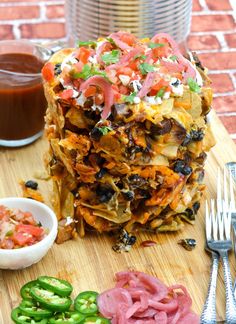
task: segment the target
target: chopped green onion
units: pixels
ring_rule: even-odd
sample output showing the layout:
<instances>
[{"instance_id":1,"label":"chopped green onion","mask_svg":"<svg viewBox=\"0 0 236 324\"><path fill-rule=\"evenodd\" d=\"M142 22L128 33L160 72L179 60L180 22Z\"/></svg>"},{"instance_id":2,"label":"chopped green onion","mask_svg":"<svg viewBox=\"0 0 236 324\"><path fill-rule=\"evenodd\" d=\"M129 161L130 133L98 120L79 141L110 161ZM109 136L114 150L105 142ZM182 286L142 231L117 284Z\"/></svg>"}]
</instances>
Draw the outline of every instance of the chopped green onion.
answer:
<instances>
[{"instance_id":1,"label":"chopped green onion","mask_svg":"<svg viewBox=\"0 0 236 324\"><path fill-rule=\"evenodd\" d=\"M105 39L110 42L112 45L116 45L113 39L108 37Z\"/></svg>"},{"instance_id":2,"label":"chopped green onion","mask_svg":"<svg viewBox=\"0 0 236 324\"><path fill-rule=\"evenodd\" d=\"M116 63L118 62L120 57L120 53L119 50L112 50L112 52L102 55L102 57L101 57L103 62L107 64L111 64Z\"/></svg>"},{"instance_id":3,"label":"chopped green onion","mask_svg":"<svg viewBox=\"0 0 236 324\"><path fill-rule=\"evenodd\" d=\"M143 64L142 62L139 66L139 68L142 74L143 75L147 74L149 72L153 72L155 70L154 66L149 64L145 62Z\"/></svg>"},{"instance_id":4,"label":"chopped green onion","mask_svg":"<svg viewBox=\"0 0 236 324\"><path fill-rule=\"evenodd\" d=\"M143 59L144 61L147 57L147 56L142 54L138 54L134 56L134 60L139 59Z\"/></svg>"},{"instance_id":5,"label":"chopped green onion","mask_svg":"<svg viewBox=\"0 0 236 324\"><path fill-rule=\"evenodd\" d=\"M189 77L187 80L188 85L190 90L194 92L199 93L201 89L199 85L191 78Z\"/></svg>"},{"instance_id":6,"label":"chopped green onion","mask_svg":"<svg viewBox=\"0 0 236 324\"><path fill-rule=\"evenodd\" d=\"M96 75L100 75L104 77L105 78L107 78L107 76L105 72L97 70L97 69L87 64L85 64L81 72L72 72L72 77L76 79L77 78L85 79L85 80L92 76Z\"/></svg>"},{"instance_id":7,"label":"chopped green onion","mask_svg":"<svg viewBox=\"0 0 236 324\"><path fill-rule=\"evenodd\" d=\"M151 42L148 44L149 48L153 49L154 48L163 47L167 44L159 43L155 43Z\"/></svg>"},{"instance_id":8,"label":"chopped green onion","mask_svg":"<svg viewBox=\"0 0 236 324\"><path fill-rule=\"evenodd\" d=\"M134 92L132 93L128 96L124 96L124 102L125 102L133 104L134 102L134 98L136 97L137 93L138 92Z\"/></svg>"},{"instance_id":9,"label":"chopped green onion","mask_svg":"<svg viewBox=\"0 0 236 324\"><path fill-rule=\"evenodd\" d=\"M99 127L100 132L104 135L107 135L111 130L112 132L112 128L108 126L101 126L103 127Z\"/></svg>"},{"instance_id":10,"label":"chopped green onion","mask_svg":"<svg viewBox=\"0 0 236 324\"><path fill-rule=\"evenodd\" d=\"M78 46L76 47L87 46L95 46L98 44L94 41L77 41L76 45Z\"/></svg>"},{"instance_id":11,"label":"chopped green onion","mask_svg":"<svg viewBox=\"0 0 236 324\"><path fill-rule=\"evenodd\" d=\"M163 97L163 96L165 92L165 88L161 88L157 93L155 97L157 98L158 97Z\"/></svg>"},{"instance_id":12,"label":"chopped green onion","mask_svg":"<svg viewBox=\"0 0 236 324\"><path fill-rule=\"evenodd\" d=\"M179 58L175 55L173 55L169 57L170 60L175 61Z\"/></svg>"}]
</instances>

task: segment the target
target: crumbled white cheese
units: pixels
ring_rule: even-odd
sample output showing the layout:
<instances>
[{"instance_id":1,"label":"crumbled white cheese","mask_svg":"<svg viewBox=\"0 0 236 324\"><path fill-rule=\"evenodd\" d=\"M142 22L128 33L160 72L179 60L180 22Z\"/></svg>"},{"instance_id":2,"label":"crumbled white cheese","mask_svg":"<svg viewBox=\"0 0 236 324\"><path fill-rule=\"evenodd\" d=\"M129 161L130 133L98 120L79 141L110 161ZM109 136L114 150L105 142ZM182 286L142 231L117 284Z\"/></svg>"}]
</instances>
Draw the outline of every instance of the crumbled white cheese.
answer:
<instances>
[{"instance_id":1,"label":"crumbled white cheese","mask_svg":"<svg viewBox=\"0 0 236 324\"><path fill-rule=\"evenodd\" d=\"M76 101L79 106L83 106L86 100L86 98L83 94L82 92L81 94L76 100Z\"/></svg>"},{"instance_id":2,"label":"crumbled white cheese","mask_svg":"<svg viewBox=\"0 0 236 324\"><path fill-rule=\"evenodd\" d=\"M195 67L196 75L196 80L197 84L201 87L203 86L203 80L200 73L199 72Z\"/></svg>"},{"instance_id":3,"label":"crumbled white cheese","mask_svg":"<svg viewBox=\"0 0 236 324\"><path fill-rule=\"evenodd\" d=\"M139 104L141 101L141 99L140 98L136 96L136 98L135 96L133 101L135 104Z\"/></svg>"},{"instance_id":4,"label":"crumbled white cheese","mask_svg":"<svg viewBox=\"0 0 236 324\"><path fill-rule=\"evenodd\" d=\"M172 92L177 96L182 96L183 94L184 89L183 85L179 79L175 78L171 78L170 84Z\"/></svg>"},{"instance_id":5,"label":"crumbled white cheese","mask_svg":"<svg viewBox=\"0 0 236 324\"><path fill-rule=\"evenodd\" d=\"M135 92L139 92L141 90L142 86L142 84L138 81L140 80L134 80L129 84L132 84L134 91Z\"/></svg>"},{"instance_id":6,"label":"crumbled white cheese","mask_svg":"<svg viewBox=\"0 0 236 324\"><path fill-rule=\"evenodd\" d=\"M98 63L97 59L97 55L93 55L95 56L90 56L88 59L89 62L93 64L97 64Z\"/></svg>"},{"instance_id":7,"label":"crumbled white cheese","mask_svg":"<svg viewBox=\"0 0 236 324\"><path fill-rule=\"evenodd\" d=\"M95 111L97 110L101 112L103 110L102 106L94 104L91 106L91 108L94 112Z\"/></svg>"},{"instance_id":8,"label":"crumbled white cheese","mask_svg":"<svg viewBox=\"0 0 236 324\"><path fill-rule=\"evenodd\" d=\"M74 64L78 63L78 62L75 57L72 56L72 54L68 56L62 61L61 68L62 71L65 67L69 69L70 71L72 64Z\"/></svg>"},{"instance_id":9,"label":"crumbled white cheese","mask_svg":"<svg viewBox=\"0 0 236 324\"><path fill-rule=\"evenodd\" d=\"M130 81L130 77L126 75L121 75L123 74L119 75L119 78L123 85L126 86L128 85Z\"/></svg>"},{"instance_id":10,"label":"crumbled white cheese","mask_svg":"<svg viewBox=\"0 0 236 324\"><path fill-rule=\"evenodd\" d=\"M68 217L67 215L66 220L65 226L67 226L74 222L74 221L69 215Z\"/></svg>"},{"instance_id":11,"label":"crumbled white cheese","mask_svg":"<svg viewBox=\"0 0 236 324\"><path fill-rule=\"evenodd\" d=\"M160 97L150 96L145 96L144 99L145 101L152 105L160 104L162 103L162 99Z\"/></svg>"},{"instance_id":12,"label":"crumbled white cheese","mask_svg":"<svg viewBox=\"0 0 236 324\"><path fill-rule=\"evenodd\" d=\"M168 91L164 93L163 98L164 99L169 99L170 95L170 92Z\"/></svg>"}]
</instances>

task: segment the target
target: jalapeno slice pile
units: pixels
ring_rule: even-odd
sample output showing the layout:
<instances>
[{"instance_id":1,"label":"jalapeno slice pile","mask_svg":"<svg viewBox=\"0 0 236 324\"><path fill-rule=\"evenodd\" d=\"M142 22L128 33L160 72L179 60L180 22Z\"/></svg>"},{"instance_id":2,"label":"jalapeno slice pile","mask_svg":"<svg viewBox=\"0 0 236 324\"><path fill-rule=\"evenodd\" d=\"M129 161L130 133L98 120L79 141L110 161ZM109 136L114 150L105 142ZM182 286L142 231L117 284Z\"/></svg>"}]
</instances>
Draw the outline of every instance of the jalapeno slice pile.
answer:
<instances>
[{"instance_id":1,"label":"jalapeno slice pile","mask_svg":"<svg viewBox=\"0 0 236 324\"><path fill-rule=\"evenodd\" d=\"M60 296L69 296L71 293L73 289L72 285L68 282L65 280L60 279L52 277L46 276L41 276L37 279L40 285L40 286L53 292L59 295Z\"/></svg>"},{"instance_id":2,"label":"jalapeno slice pile","mask_svg":"<svg viewBox=\"0 0 236 324\"><path fill-rule=\"evenodd\" d=\"M80 324L84 323L85 317L85 316L78 312L77 312L71 311L73 312L66 312L57 314L49 319L48 323L51 324Z\"/></svg>"},{"instance_id":3,"label":"jalapeno slice pile","mask_svg":"<svg viewBox=\"0 0 236 324\"><path fill-rule=\"evenodd\" d=\"M46 318L40 318L28 316L23 313L18 306L17 308L13 309L11 313L11 317L14 322L18 324L46 324L48 323L48 319Z\"/></svg>"},{"instance_id":4,"label":"jalapeno slice pile","mask_svg":"<svg viewBox=\"0 0 236 324\"><path fill-rule=\"evenodd\" d=\"M73 289L72 285L67 281L52 277L46 276L41 276L35 280L26 283L21 289L20 292L22 300L18 307L12 310L11 317L14 322L18 324L94 324L107 324L111 322L109 320L100 316L97 304L97 299L98 293L94 291L85 291L80 293L76 298L73 305L70 296Z\"/></svg>"},{"instance_id":5,"label":"jalapeno slice pile","mask_svg":"<svg viewBox=\"0 0 236 324\"><path fill-rule=\"evenodd\" d=\"M97 299L98 293L94 291L85 291L81 293L76 297L74 304L75 309L81 313L87 315L92 315L97 313L98 312Z\"/></svg>"}]
</instances>

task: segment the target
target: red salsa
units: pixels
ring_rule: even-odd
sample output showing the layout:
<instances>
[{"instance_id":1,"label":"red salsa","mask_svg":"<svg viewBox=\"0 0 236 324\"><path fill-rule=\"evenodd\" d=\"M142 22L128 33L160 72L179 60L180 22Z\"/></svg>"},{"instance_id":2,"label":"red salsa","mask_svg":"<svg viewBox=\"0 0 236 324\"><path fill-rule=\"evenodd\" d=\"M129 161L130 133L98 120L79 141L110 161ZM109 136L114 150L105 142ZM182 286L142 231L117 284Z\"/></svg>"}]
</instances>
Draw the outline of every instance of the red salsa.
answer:
<instances>
[{"instance_id":1,"label":"red salsa","mask_svg":"<svg viewBox=\"0 0 236 324\"><path fill-rule=\"evenodd\" d=\"M46 230L36 221L31 213L27 211L23 211L19 209L10 209L5 206L0 205L0 249L15 249L30 246L42 240L46 235Z\"/></svg>"}]
</instances>

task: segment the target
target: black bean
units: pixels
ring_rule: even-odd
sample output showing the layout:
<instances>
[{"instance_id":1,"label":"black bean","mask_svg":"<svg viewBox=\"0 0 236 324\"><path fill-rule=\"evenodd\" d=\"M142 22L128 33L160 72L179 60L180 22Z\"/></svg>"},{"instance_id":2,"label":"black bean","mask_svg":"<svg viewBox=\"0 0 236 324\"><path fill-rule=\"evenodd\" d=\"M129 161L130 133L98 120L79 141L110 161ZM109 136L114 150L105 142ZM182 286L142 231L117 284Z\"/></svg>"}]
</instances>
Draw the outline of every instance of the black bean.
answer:
<instances>
[{"instance_id":1,"label":"black bean","mask_svg":"<svg viewBox=\"0 0 236 324\"><path fill-rule=\"evenodd\" d=\"M200 207L200 202L195 202L192 207L194 211L195 215L196 214Z\"/></svg>"},{"instance_id":2,"label":"black bean","mask_svg":"<svg viewBox=\"0 0 236 324\"><path fill-rule=\"evenodd\" d=\"M186 134L186 135L181 145L183 146L187 146L191 141L192 139L190 135L191 134Z\"/></svg>"},{"instance_id":3,"label":"black bean","mask_svg":"<svg viewBox=\"0 0 236 324\"><path fill-rule=\"evenodd\" d=\"M182 171L185 166L185 165L184 161L180 160L179 160L175 162L174 167L174 171L177 173L182 173Z\"/></svg>"},{"instance_id":4,"label":"black bean","mask_svg":"<svg viewBox=\"0 0 236 324\"><path fill-rule=\"evenodd\" d=\"M139 188L139 187L144 185L148 182L143 178L138 175L134 174L130 176L129 175L128 181L129 179L130 187L133 189Z\"/></svg>"},{"instance_id":5,"label":"black bean","mask_svg":"<svg viewBox=\"0 0 236 324\"><path fill-rule=\"evenodd\" d=\"M186 215L190 220L194 220L195 218L194 212L191 208L187 208L185 211Z\"/></svg>"},{"instance_id":6,"label":"black bean","mask_svg":"<svg viewBox=\"0 0 236 324\"><path fill-rule=\"evenodd\" d=\"M126 200L130 201L134 199L134 192L132 191L125 191L127 192L122 192L122 193Z\"/></svg>"},{"instance_id":7,"label":"black bean","mask_svg":"<svg viewBox=\"0 0 236 324\"><path fill-rule=\"evenodd\" d=\"M171 82L171 85L176 87L180 85L181 84L180 80L176 78L176 82L175 80L172 84Z\"/></svg>"},{"instance_id":8,"label":"black bean","mask_svg":"<svg viewBox=\"0 0 236 324\"><path fill-rule=\"evenodd\" d=\"M56 76L60 74L61 74L62 70L61 69L61 63L57 63L54 67L54 73Z\"/></svg>"},{"instance_id":9,"label":"black bean","mask_svg":"<svg viewBox=\"0 0 236 324\"><path fill-rule=\"evenodd\" d=\"M107 169L105 168L101 168L100 171L97 172L95 176L97 178L95 179L100 179L107 173Z\"/></svg>"},{"instance_id":10,"label":"black bean","mask_svg":"<svg viewBox=\"0 0 236 324\"><path fill-rule=\"evenodd\" d=\"M141 195L143 199L147 199L151 198L151 194L146 190L141 190L143 189L139 190L139 194Z\"/></svg>"},{"instance_id":11,"label":"black bean","mask_svg":"<svg viewBox=\"0 0 236 324\"><path fill-rule=\"evenodd\" d=\"M37 190L38 186L38 183L32 180L29 180L25 182L25 186L34 190Z\"/></svg>"},{"instance_id":12,"label":"black bean","mask_svg":"<svg viewBox=\"0 0 236 324\"><path fill-rule=\"evenodd\" d=\"M190 135L192 139L192 141L200 141L204 138L204 134L202 130L191 130L190 133Z\"/></svg>"},{"instance_id":13,"label":"black bean","mask_svg":"<svg viewBox=\"0 0 236 324\"><path fill-rule=\"evenodd\" d=\"M192 168L189 166L185 166L182 171L181 173L184 175L190 175L192 172Z\"/></svg>"},{"instance_id":14,"label":"black bean","mask_svg":"<svg viewBox=\"0 0 236 324\"><path fill-rule=\"evenodd\" d=\"M129 244L127 245L134 245L136 241L136 237L132 235L133 236L130 236L127 243Z\"/></svg>"},{"instance_id":15,"label":"black bean","mask_svg":"<svg viewBox=\"0 0 236 324\"><path fill-rule=\"evenodd\" d=\"M90 135L93 140L98 141L99 141L103 134L101 129L97 127L94 127L91 132Z\"/></svg>"},{"instance_id":16,"label":"black bean","mask_svg":"<svg viewBox=\"0 0 236 324\"><path fill-rule=\"evenodd\" d=\"M110 201L110 200L114 194L115 192L111 186L109 185L99 185L96 190L96 193L98 197L100 202L102 203L106 203L106 202Z\"/></svg>"}]
</instances>

